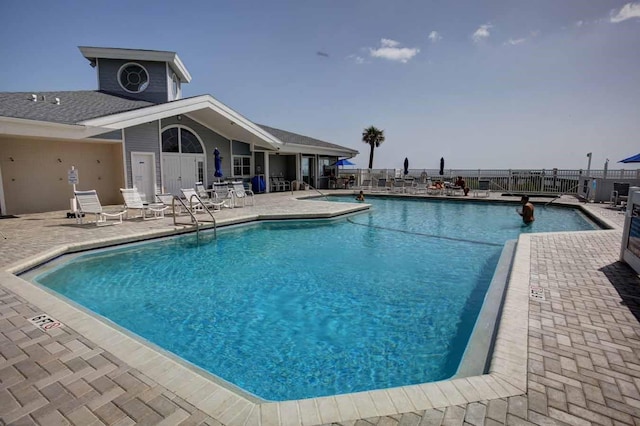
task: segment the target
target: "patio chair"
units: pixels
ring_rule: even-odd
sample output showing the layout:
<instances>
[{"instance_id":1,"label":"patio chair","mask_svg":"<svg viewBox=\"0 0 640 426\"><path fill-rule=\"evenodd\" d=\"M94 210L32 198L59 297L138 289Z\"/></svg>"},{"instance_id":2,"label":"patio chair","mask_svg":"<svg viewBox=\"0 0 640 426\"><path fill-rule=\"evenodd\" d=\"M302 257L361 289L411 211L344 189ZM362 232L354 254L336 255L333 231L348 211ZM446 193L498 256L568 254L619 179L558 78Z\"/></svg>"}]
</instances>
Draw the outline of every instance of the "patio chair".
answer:
<instances>
[{"instance_id":1,"label":"patio chair","mask_svg":"<svg viewBox=\"0 0 640 426\"><path fill-rule=\"evenodd\" d=\"M392 185L391 191L394 192L404 193L404 180L400 179L395 179L393 182L393 187Z\"/></svg>"},{"instance_id":2,"label":"patio chair","mask_svg":"<svg viewBox=\"0 0 640 426\"><path fill-rule=\"evenodd\" d=\"M173 203L174 195L169 193L164 193L160 194L156 194L156 198L159 203L167 207L168 209L171 208L175 209L174 214L178 215L182 212L182 207L180 203Z\"/></svg>"},{"instance_id":3,"label":"patio chair","mask_svg":"<svg viewBox=\"0 0 640 426\"><path fill-rule=\"evenodd\" d=\"M150 204L144 203L136 187L132 188L119 188L124 200L125 206L127 210L127 218L129 218L129 211L138 209L143 220L164 218L164 213L169 207L164 205L163 203L152 203ZM147 214L151 214L151 216L147 218Z\"/></svg>"},{"instance_id":4,"label":"patio chair","mask_svg":"<svg viewBox=\"0 0 640 426\"><path fill-rule=\"evenodd\" d=\"M413 194L426 194L427 192L427 188L429 184L425 182L416 182L414 186L410 187Z\"/></svg>"},{"instance_id":5,"label":"patio chair","mask_svg":"<svg viewBox=\"0 0 640 426\"><path fill-rule=\"evenodd\" d=\"M216 201L220 201L224 202L224 206L231 208L235 207L235 195L233 189L228 186L230 185L226 182L214 182L212 185L212 190L211 194Z\"/></svg>"},{"instance_id":6,"label":"patio chair","mask_svg":"<svg viewBox=\"0 0 640 426\"><path fill-rule=\"evenodd\" d=\"M481 179L479 180L478 181L478 188L474 190L474 197L480 197L482 192L483 196L488 197L490 196L490 180Z\"/></svg>"},{"instance_id":7,"label":"patio chair","mask_svg":"<svg viewBox=\"0 0 640 426\"><path fill-rule=\"evenodd\" d=\"M193 213L204 212L205 209L211 211L216 210L216 209L220 210L223 205L225 205L225 201L219 201L210 199L205 201L200 198L194 188L187 188L183 189L180 189L186 201L185 204L188 209Z\"/></svg>"},{"instance_id":8,"label":"patio chair","mask_svg":"<svg viewBox=\"0 0 640 426\"><path fill-rule=\"evenodd\" d=\"M291 182L286 180L282 177L275 177L276 180L281 187L282 189L280 190L285 191L290 191L291 189Z\"/></svg>"},{"instance_id":9,"label":"patio chair","mask_svg":"<svg viewBox=\"0 0 640 426\"><path fill-rule=\"evenodd\" d=\"M371 190L371 180L367 179L368 180L363 180L360 186L356 186L352 187L353 189L370 190Z\"/></svg>"},{"instance_id":10,"label":"patio chair","mask_svg":"<svg viewBox=\"0 0 640 426\"><path fill-rule=\"evenodd\" d=\"M619 203L621 204L627 201L629 193L630 183L622 182L613 182L613 190L610 197L610 201L613 207L617 207Z\"/></svg>"},{"instance_id":11,"label":"patio chair","mask_svg":"<svg viewBox=\"0 0 640 426\"><path fill-rule=\"evenodd\" d=\"M374 187L370 190L373 192L387 192L388 188L387 187L387 179L385 178L381 178L377 180L377 186Z\"/></svg>"},{"instance_id":12,"label":"patio chair","mask_svg":"<svg viewBox=\"0 0 640 426\"><path fill-rule=\"evenodd\" d=\"M118 212L106 212L104 211L97 195L96 190L89 190L87 191L74 191L75 198L77 203L78 209L76 213L76 219L81 225L83 222L83 217L87 214L95 214L96 218L96 225L99 226L108 225L107 220L110 218L118 218L118 223L122 223L122 216L126 213L126 209Z\"/></svg>"},{"instance_id":13,"label":"patio chair","mask_svg":"<svg viewBox=\"0 0 640 426\"><path fill-rule=\"evenodd\" d=\"M246 200L250 199L252 207L254 204L254 192L248 189L245 189L243 182L239 181L234 181L236 182L232 182L232 186L233 194L235 198L236 206L239 201L242 201L242 206L244 207L246 203Z\"/></svg>"},{"instance_id":14,"label":"patio chair","mask_svg":"<svg viewBox=\"0 0 640 426\"><path fill-rule=\"evenodd\" d=\"M445 188L444 184L439 181L436 182L432 184L428 184L427 189L427 194L430 195L442 195L444 192Z\"/></svg>"},{"instance_id":15,"label":"patio chair","mask_svg":"<svg viewBox=\"0 0 640 426\"><path fill-rule=\"evenodd\" d=\"M214 199L215 195L212 196L212 190L206 190L202 182L195 182L194 186L196 192L201 199L205 201Z\"/></svg>"}]
</instances>

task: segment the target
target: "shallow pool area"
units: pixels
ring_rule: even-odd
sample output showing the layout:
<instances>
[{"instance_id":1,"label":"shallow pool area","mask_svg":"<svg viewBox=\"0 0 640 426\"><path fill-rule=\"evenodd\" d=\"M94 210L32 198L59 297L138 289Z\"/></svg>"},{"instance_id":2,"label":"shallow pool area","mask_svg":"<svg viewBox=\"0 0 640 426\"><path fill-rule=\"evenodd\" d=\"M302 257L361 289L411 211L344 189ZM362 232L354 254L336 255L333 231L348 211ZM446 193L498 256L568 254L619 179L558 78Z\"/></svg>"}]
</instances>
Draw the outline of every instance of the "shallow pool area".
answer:
<instances>
[{"instance_id":1,"label":"shallow pool area","mask_svg":"<svg viewBox=\"0 0 640 426\"><path fill-rule=\"evenodd\" d=\"M192 238L178 238L80 256L67 265L61 265L38 277L37 281L151 341L266 400L286 400L391 387L444 379L455 373L504 242L523 232L538 232L595 229L581 215L567 209L536 209L536 224L523 229L513 206L375 199L366 200L374 205L371 212L331 222L279 222L222 230L217 238L195 247Z\"/></svg>"}]
</instances>

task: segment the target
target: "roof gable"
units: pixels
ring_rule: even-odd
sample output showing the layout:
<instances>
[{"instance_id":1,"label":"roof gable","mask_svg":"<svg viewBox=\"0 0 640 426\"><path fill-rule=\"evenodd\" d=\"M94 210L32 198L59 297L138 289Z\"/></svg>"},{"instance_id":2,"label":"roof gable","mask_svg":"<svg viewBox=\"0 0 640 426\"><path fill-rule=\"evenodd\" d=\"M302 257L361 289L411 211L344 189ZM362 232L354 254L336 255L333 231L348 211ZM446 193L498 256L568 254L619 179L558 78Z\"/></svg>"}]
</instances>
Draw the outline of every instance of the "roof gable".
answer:
<instances>
[{"instance_id":1,"label":"roof gable","mask_svg":"<svg viewBox=\"0 0 640 426\"><path fill-rule=\"evenodd\" d=\"M143 108L155 104L145 101L135 100L98 91L62 91L58 92L0 92L0 117L7 117L66 124L74 124L91 119ZM35 94L36 101L32 100ZM55 102L57 97L60 103Z\"/></svg>"},{"instance_id":2,"label":"roof gable","mask_svg":"<svg viewBox=\"0 0 640 426\"><path fill-rule=\"evenodd\" d=\"M292 144L326 148L345 150L353 152L355 156L359 152L346 147L321 140L291 132L275 128L260 124L257 125L262 128L286 144Z\"/></svg>"}]
</instances>

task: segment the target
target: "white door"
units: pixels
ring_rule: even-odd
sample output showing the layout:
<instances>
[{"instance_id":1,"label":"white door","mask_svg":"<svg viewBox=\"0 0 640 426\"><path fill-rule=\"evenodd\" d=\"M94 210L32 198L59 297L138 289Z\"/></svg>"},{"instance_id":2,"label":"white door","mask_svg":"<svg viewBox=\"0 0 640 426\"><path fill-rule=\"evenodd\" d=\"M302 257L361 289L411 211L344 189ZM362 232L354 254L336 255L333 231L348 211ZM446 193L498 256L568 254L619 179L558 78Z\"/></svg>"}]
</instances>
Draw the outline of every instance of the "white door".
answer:
<instances>
[{"instance_id":1,"label":"white door","mask_svg":"<svg viewBox=\"0 0 640 426\"><path fill-rule=\"evenodd\" d=\"M195 182L203 181L204 177L204 155L198 154L175 154L163 153L163 180L165 191L174 195L181 195L180 188L195 188Z\"/></svg>"},{"instance_id":2,"label":"white door","mask_svg":"<svg viewBox=\"0 0 640 426\"><path fill-rule=\"evenodd\" d=\"M192 155L187 155L183 154L181 158L181 168L182 184L182 188L195 188L195 182L197 182L197 169L196 158Z\"/></svg>"},{"instance_id":3,"label":"white door","mask_svg":"<svg viewBox=\"0 0 640 426\"><path fill-rule=\"evenodd\" d=\"M137 189L143 199L148 202L153 202L155 199L156 188L155 181L155 157L154 153L133 152L131 154L133 186Z\"/></svg>"},{"instance_id":4,"label":"white door","mask_svg":"<svg viewBox=\"0 0 640 426\"><path fill-rule=\"evenodd\" d=\"M166 194L167 193L180 196L181 195L180 188L182 188L181 184L180 163L180 154L163 154L163 181Z\"/></svg>"}]
</instances>

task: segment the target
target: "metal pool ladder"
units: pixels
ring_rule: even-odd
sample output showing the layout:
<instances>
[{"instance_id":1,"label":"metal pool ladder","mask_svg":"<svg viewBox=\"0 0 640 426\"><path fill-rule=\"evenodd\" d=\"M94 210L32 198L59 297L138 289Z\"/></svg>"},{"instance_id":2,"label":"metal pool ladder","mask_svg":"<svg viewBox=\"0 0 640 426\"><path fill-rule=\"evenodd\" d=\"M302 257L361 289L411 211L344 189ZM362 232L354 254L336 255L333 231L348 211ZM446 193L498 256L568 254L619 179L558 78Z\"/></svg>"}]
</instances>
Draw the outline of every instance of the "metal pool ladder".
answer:
<instances>
[{"instance_id":1,"label":"metal pool ladder","mask_svg":"<svg viewBox=\"0 0 640 426\"><path fill-rule=\"evenodd\" d=\"M200 223L197 219L192 209L187 207L184 201L179 197L174 195L172 199L172 211L174 226L177 226L178 224L176 220L177 215L176 212L176 200L178 201L185 211L187 211L191 217L191 222L195 223L196 229L197 241L199 244L199 239ZM193 203L194 196L203 208L210 216L214 225L214 239L217 239L217 225L216 220L212 213L209 209L200 198L197 194L193 194L190 198L189 203L192 207Z\"/></svg>"}]
</instances>

